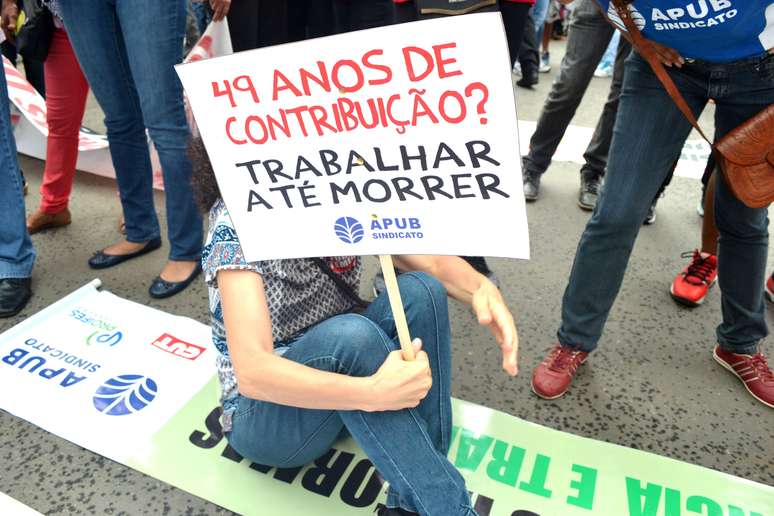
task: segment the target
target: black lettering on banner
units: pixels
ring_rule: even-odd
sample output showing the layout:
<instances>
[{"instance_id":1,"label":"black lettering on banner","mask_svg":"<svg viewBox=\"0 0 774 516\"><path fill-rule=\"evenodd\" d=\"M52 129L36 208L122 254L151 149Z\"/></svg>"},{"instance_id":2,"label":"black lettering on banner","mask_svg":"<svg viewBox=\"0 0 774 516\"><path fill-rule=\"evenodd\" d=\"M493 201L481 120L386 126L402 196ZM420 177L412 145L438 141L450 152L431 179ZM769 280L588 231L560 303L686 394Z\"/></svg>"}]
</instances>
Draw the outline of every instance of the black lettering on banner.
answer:
<instances>
[{"instance_id":1,"label":"black lettering on banner","mask_svg":"<svg viewBox=\"0 0 774 516\"><path fill-rule=\"evenodd\" d=\"M314 466L307 470L302 479L302 486L306 489L329 498L333 491L354 458L354 454L347 452L339 452L331 464L331 461L336 453L336 449L332 449L314 461Z\"/></svg>"},{"instance_id":2,"label":"black lettering on banner","mask_svg":"<svg viewBox=\"0 0 774 516\"><path fill-rule=\"evenodd\" d=\"M373 504L379 495L384 481L368 459L361 459L355 466L347 478L341 489L340 496L341 500L346 504L357 508L367 507ZM363 486L364 480L370 471L371 473L365 486Z\"/></svg>"},{"instance_id":3,"label":"black lettering on banner","mask_svg":"<svg viewBox=\"0 0 774 516\"><path fill-rule=\"evenodd\" d=\"M239 463L242 461L243 457L230 446L230 444L227 444L222 453L221 452L221 456L237 463Z\"/></svg>"},{"instance_id":4,"label":"black lettering on banner","mask_svg":"<svg viewBox=\"0 0 774 516\"><path fill-rule=\"evenodd\" d=\"M494 500L484 495L478 495L474 505L474 509L479 516L489 516L491 512L493 506Z\"/></svg>"},{"instance_id":5,"label":"black lettering on banner","mask_svg":"<svg viewBox=\"0 0 774 516\"><path fill-rule=\"evenodd\" d=\"M273 478L279 480L288 484L292 484L296 478L303 468L304 467L297 467L295 468L277 468Z\"/></svg>"},{"instance_id":6,"label":"black lettering on banner","mask_svg":"<svg viewBox=\"0 0 774 516\"><path fill-rule=\"evenodd\" d=\"M205 438L205 434L198 430L194 430L189 437L189 441L194 445L200 448L206 449L210 449L216 446L222 440L223 436L222 427L219 420L222 413L222 407L217 407L211 411L205 419L205 425L210 434L210 435Z\"/></svg>"},{"instance_id":7,"label":"black lettering on banner","mask_svg":"<svg viewBox=\"0 0 774 516\"><path fill-rule=\"evenodd\" d=\"M540 516L539 514L531 511L525 510L516 510L510 515L513 516Z\"/></svg>"}]
</instances>

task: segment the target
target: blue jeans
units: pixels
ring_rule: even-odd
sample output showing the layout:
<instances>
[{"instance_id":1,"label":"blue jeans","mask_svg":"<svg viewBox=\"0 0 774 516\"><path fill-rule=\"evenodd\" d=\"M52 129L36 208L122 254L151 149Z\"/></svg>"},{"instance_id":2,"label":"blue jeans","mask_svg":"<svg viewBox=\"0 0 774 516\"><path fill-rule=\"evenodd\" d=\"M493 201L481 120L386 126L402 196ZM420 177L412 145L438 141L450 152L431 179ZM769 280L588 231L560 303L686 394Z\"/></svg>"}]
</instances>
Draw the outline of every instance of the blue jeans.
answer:
<instances>
[{"instance_id":1,"label":"blue jeans","mask_svg":"<svg viewBox=\"0 0 774 516\"><path fill-rule=\"evenodd\" d=\"M232 447L242 455L258 463L279 467L297 467L311 462L328 451L344 430L351 434L390 485L386 505L434 516L475 515L463 478L446 457L450 445L451 423L450 387L450 336L446 292L437 280L423 273L405 273L398 280L411 336L421 338L432 369L433 386L417 408L380 412L319 410L303 409L240 397L228 439ZM346 375L364 377L375 373L391 351L399 349L395 327L386 293L378 298L361 314L338 315L316 325L292 343L283 356L290 360L314 368Z\"/></svg>"},{"instance_id":2,"label":"blue jeans","mask_svg":"<svg viewBox=\"0 0 774 516\"><path fill-rule=\"evenodd\" d=\"M0 117L0 212L4 218L0 226L0 279L13 278L30 278L35 258L35 252L26 227L26 219L22 180L18 166L16 146L11 126L7 85L4 70L0 70L0 98L2 102Z\"/></svg>"},{"instance_id":3,"label":"blue jeans","mask_svg":"<svg viewBox=\"0 0 774 516\"><path fill-rule=\"evenodd\" d=\"M182 88L173 67L181 62L186 14L186 0L70 0L59 3L67 32L84 73L105 115L105 123L125 219L127 241L144 242L160 236L160 229L153 203L152 170L146 134L146 126L158 153L162 168L165 188L170 260L199 260L202 241L202 222L194 201L190 182L192 166L185 152L190 132L184 110Z\"/></svg>"},{"instance_id":4,"label":"blue jeans","mask_svg":"<svg viewBox=\"0 0 774 516\"><path fill-rule=\"evenodd\" d=\"M624 82L609 157L604 187L592 216L581 238L563 301L561 326L558 333L560 343L587 351L595 349L613 302L618 293L636 237L652 200L669 172L691 129L690 124L674 104L646 62L635 52L626 61ZM768 246L768 217L766 208L756 209L748 208L735 198L725 181L719 175L715 199L716 223L719 231L718 272L722 298L722 322L717 329L717 341L726 352L752 353L767 334L764 312L763 290ZM697 117L711 97L716 102L715 135L718 139L774 102L774 55L721 64L695 62L668 71Z\"/></svg>"},{"instance_id":5,"label":"blue jeans","mask_svg":"<svg viewBox=\"0 0 774 516\"><path fill-rule=\"evenodd\" d=\"M550 6L551 0L536 0L533 8L532 14L538 48L540 45L546 17Z\"/></svg>"}]
</instances>

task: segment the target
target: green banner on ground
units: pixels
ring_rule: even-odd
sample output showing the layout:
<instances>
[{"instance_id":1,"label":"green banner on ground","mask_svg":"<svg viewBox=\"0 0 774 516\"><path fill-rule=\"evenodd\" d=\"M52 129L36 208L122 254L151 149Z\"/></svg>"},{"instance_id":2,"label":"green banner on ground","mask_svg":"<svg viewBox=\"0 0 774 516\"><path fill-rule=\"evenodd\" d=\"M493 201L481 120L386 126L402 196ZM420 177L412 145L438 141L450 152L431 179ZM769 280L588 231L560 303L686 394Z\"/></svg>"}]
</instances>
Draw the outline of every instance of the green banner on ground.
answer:
<instances>
[{"instance_id":1,"label":"green banner on ground","mask_svg":"<svg viewBox=\"0 0 774 516\"><path fill-rule=\"evenodd\" d=\"M481 516L572 516L579 515L627 516L774 516L774 488L671 459L542 427L481 406L455 400L453 437L449 458L465 475L476 509ZM217 381L213 379L154 437L152 450L127 462L132 467L238 513L253 515L372 515L385 496L383 483L362 451L348 438L314 463L298 469L276 469L249 462L228 446L220 428L217 404Z\"/></svg>"}]
</instances>

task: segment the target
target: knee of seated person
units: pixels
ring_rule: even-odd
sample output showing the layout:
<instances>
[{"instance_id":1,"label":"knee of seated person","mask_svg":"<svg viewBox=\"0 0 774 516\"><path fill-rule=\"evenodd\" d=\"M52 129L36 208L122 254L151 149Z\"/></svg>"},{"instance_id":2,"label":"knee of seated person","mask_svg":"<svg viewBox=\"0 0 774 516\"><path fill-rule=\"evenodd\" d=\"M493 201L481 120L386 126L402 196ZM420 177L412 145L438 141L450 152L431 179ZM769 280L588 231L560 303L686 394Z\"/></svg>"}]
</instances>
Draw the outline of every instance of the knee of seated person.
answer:
<instances>
[{"instance_id":1,"label":"knee of seated person","mask_svg":"<svg viewBox=\"0 0 774 516\"><path fill-rule=\"evenodd\" d=\"M380 329L376 324L365 317L357 314L348 314L337 318L338 323L335 329L337 338L344 342L342 354L339 358L342 363L348 363L352 373L356 375L368 375L374 373L387 357L388 353L398 348Z\"/></svg>"},{"instance_id":2,"label":"knee of seated person","mask_svg":"<svg viewBox=\"0 0 774 516\"><path fill-rule=\"evenodd\" d=\"M446 303L447 295L446 289L440 281L431 275L423 272L411 272L402 274L397 278L402 300L405 304L409 304L413 301L425 306L427 306L431 303Z\"/></svg>"}]
</instances>

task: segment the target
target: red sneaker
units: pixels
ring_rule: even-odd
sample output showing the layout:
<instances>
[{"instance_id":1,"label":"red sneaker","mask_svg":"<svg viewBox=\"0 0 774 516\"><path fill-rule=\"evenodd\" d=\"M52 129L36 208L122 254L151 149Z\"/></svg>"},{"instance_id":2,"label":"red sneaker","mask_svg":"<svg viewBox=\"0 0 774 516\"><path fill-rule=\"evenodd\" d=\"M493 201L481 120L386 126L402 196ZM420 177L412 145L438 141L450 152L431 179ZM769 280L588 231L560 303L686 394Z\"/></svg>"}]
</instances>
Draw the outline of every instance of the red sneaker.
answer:
<instances>
[{"instance_id":1,"label":"red sneaker","mask_svg":"<svg viewBox=\"0 0 774 516\"><path fill-rule=\"evenodd\" d=\"M774 408L774 374L768 365L766 357L760 351L752 355L731 353L723 351L718 345L714 351L713 356L717 362L741 380L749 392L755 399L768 406Z\"/></svg>"},{"instance_id":2,"label":"red sneaker","mask_svg":"<svg viewBox=\"0 0 774 516\"><path fill-rule=\"evenodd\" d=\"M544 361L534 369L532 379L532 391L543 399L556 399L563 395L568 389L578 367L586 360L588 353L574 348L556 344Z\"/></svg>"},{"instance_id":3,"label":"red sneaker","mask_svg":"<svg viewBox=\"0 0 774 516\"><path fill-rule=\"evenodd\" d=\"M765 294L769 302L774 302L774 273L773 271L765 284Z\"/></svg>"},{"instance_id":4,"label":"red sneaker","mask_svg":"<svg viewBox=\"0 0 774 516\"><path fill-rule=\"evenodd\" d=\"M691 307L695 307L702 304L710 288L715 282L717 278L717 257L712 255L695 250L691 253L682 253L682 257L692 256L691 263L679 273L672 283L670 293L673 299L680 304Z\"/></svg>"}]
</instances>

